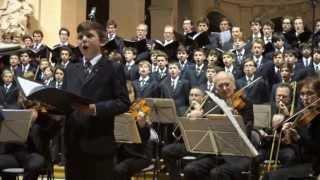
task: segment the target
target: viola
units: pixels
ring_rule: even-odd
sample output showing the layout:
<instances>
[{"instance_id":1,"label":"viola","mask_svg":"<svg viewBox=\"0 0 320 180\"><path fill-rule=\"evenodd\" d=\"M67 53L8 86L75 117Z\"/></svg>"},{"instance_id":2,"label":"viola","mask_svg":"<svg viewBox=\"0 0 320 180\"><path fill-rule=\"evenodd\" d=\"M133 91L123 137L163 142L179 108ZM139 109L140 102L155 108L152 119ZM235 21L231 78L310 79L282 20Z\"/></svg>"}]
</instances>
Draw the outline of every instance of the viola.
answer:
<instances>
[{"instance_id":1,"label":"viola","mask_svg":"<svg viewBox=\"0 0 320 180\"><path fill-rule=\"evenodd\" d=\"M231 96L231 101L232 107L238 111L242 110L246 105L246 103L244 99L245 99L245 95L243 90L239 90L241 91L238 91Z\"/></svg>"},{"instance_id":2,"label":"viola","mask_svg":"<svg viewBox=\"0 0 320 180\"><path fill-rule=\"evenodd\" d=\"M320 107L319 103L314 106L315 107L310 107L304 111L302 115L299 117L298 118L296 122L297 126L302 127L303 127L310 123L314 118L320 114Z\"/></svg>"}]
</instances>

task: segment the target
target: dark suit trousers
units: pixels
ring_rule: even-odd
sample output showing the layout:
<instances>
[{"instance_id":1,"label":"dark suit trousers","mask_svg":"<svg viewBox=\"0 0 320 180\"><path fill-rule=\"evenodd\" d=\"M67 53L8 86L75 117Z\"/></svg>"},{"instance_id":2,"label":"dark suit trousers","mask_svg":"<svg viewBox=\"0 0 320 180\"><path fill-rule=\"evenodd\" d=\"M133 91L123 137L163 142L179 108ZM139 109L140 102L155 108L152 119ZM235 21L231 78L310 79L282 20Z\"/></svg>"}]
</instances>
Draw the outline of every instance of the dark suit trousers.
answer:
<instances>
[{"instance_id":1,"label":"dark suit trousers","mask_svg":"<svg viewBox=\"0 0 320 180\"><path fill-rule=\"evenodd\" d=\"M132 158L123 159L125 160L121 161L115 165L114 170L114 180L130 180L130 177L139 172L143 169L147 167L151 164L151 161L147 159L136 157L130 157Z\"/></svg>"},{"instance_id":2,"label":"dark suit trousers","mask_svg":"<svg viewBox=\"0 0 320 180\"><path fill-rule=\"evenodd\" d=\"M66 165L65 170L66 180L113 180L113 158L115 158L111 155L106 157L102 157L90 156L86 154L81 154L83 155L77 154L79 155L66 156Z\"/></svg>"},{"instance_id":3,"label":"dark suit trousers","mask_svg":"<svg viewBox=\"0 0 320 180\"><path fill-rule=\"evenodd\" d=\"M196 179L207 180L228 180L237 179L237 180L241 179L241 173L242 171L246 171L249 169L251 161L250 158L245 157L227 156L208 156L192 162L186 165L184 169L184 174L185 180L192 180Z\"/></svg>"},{"instance_id":4,"label":"dark suit trousers","mask_svg":"<svg viewBox=\"0 0 320 180\"><path fill-rule=\"evenodd\" d=\"M179 169L177 165L177 160L188 154L189 154L186 150L185 145L182 143L173 143L175 144L170 144L163 147L162 149L162 153L167 170L168 171L170 176L170 180L180 180L181 178Z\"/></svg>"},{"instance_id":5,"label":"dark suit trousers","mask_svg":"<svg viewBox=\"0 0 320 180\"><path fill-rule=\"evenodd\" d=\"M24 180L37 180L39 171L44 165L45 163L45 159L40 155L36 153L18 152L17 153L11 154L1 154L0 157L0 170L2 170L8 168L24 168L25 173L24 174ZM2 180L15 180L15 176L6 175L2 175Z\"/></svg>"}]
</instances>

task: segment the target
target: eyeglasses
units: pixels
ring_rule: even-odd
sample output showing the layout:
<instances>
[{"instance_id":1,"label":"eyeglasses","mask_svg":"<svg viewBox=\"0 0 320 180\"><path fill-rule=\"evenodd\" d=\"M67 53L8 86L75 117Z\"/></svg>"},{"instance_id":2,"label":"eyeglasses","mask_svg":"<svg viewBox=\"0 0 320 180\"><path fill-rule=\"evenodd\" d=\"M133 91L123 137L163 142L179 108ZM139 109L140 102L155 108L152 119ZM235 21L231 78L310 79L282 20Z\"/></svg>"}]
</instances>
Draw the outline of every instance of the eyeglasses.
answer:
<instances>
[{"instance_id":1,"label":"eyeglasses","mask_svg":"<svg viewBox=\"0 0 320 180\"><path fill-rule=\"evenodd\" d=\"M305 96L309 97L315 95L315 92L313 91L307 91L303 92L304 91L300 92L300 95L301 97Z\"/></svg>"}]
</instances>

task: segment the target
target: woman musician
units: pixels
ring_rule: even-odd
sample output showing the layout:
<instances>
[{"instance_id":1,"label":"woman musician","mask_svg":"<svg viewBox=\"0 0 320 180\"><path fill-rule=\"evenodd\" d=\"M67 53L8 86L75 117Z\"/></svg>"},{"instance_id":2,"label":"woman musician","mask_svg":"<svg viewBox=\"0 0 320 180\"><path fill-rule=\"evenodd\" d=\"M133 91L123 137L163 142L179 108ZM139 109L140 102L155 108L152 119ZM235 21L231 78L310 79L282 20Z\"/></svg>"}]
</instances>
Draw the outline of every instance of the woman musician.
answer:
<instances>
[{"instance_id":1,"label":"woman musician","mask_svg":"<svg viewBox=\"0 0 320 180\"><path fill-rule=\"evenodd\" d=\"M305 178L310 176L310 174L317 175L319 174L319 162L320 140L320 118L319 109L320 105L319 101L320 95L320 78L313 78L309 77L301 82L301 85L299 89L299 93L300 99L304 108L298 112L302 112L294 119L294 122L287 122L283 125L282 130L284 135L283 142L288 144L292 143L296 143L299 147L300 151L300 160L297 164L287 167L276 170L265 175L264 179L277 180L284 180L292 178Z\"/></svg>"}]
</instances>

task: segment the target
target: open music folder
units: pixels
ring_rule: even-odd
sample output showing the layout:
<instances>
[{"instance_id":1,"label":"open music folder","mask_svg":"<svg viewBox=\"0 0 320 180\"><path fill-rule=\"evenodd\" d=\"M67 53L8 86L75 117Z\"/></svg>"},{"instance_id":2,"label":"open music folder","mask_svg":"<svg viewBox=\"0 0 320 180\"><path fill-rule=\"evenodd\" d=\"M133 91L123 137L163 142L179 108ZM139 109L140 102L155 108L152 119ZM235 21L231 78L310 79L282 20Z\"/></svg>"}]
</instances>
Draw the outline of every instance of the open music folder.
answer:
<instances>
[{"instance_id":1,"label":"open music folder","mask_svg":"<svg viewBox=\"0 0 320 180\"><path fill-rule=\"evenodd\" d=\"M0 129L0 142L8 142L23 143L27 141L27 139L32 122L32 111L30 110L26 110L8 109L4 109L2 110L4 118L4 121L1 122Z\"/></svg>"},{"instance_id":2,"label":"open music folder","mask_svg":"<svg viewBox=\"0 0 320 180\"><path fill-rule=\"evenodd\" d=\"M17 77L16 80L18 86L22 92L25 97L30 100L34 100L45 104L49 106L48 110L53 112L56 113L66 113L72 111L72 104L77 104L88 105L92 103L94 101L67 91L53 87L48 86L29 80L22 77Z\"/></svg>"}]
</instances>

